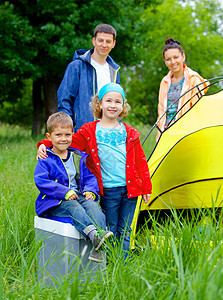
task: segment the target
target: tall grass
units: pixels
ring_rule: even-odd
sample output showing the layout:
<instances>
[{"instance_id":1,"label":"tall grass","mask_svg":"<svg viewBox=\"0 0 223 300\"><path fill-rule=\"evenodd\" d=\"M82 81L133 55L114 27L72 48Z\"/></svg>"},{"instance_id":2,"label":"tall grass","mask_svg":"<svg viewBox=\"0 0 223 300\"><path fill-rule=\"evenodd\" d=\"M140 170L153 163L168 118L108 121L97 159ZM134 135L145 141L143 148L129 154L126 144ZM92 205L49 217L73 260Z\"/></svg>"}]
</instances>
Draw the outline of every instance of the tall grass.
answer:
<instances>
[{"instance_id":1,"label":"tall grass","mask_svg":"<svg viewBox=\"0 0 223 300\"><path fill-rule=\"evenodd\" d=\"M55 287L44 287L43 281L37 281L37 267L38 263L37 254L41 244L35 241L33 224L35 212L34 205L38 193L33 180L33 174L36 163L36 143L38 139L34 140L29 136L29 132L21 128L6 126L0 126L0 180L1 184L0 197L0 299L209 299L223 299L223 269L222 256L223 252L222 211L216 216L215 210L204 210L190 211L186 214L182 215L174 210L165 218L160 219L156 214L148 214L148 223L141 227L137 235L139 250L128 257L127 264L122 260L119 247L112 249L108 257L107 271L99 274L98 278L90 282L86 280L81 282L74 273L66 277L63 283Z\"/></svg>"}]
</instances>

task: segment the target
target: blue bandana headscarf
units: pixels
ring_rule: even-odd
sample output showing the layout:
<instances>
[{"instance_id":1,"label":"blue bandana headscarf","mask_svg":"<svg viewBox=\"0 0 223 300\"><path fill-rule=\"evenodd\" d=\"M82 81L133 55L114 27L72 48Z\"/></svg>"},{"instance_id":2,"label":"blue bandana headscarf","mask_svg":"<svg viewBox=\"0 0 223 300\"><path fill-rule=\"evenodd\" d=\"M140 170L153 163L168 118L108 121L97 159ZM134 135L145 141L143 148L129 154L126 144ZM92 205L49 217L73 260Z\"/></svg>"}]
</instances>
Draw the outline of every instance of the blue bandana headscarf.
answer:
<instances>
[{"instance_id":1,"label":"blue bandana headscarf","mask_svg":"<svg viewBox=\"0 0 223 300\"><path fill-rule=\"evenodd\" d=\"M105 85L99 90L98 96L99 98L99 103L102 100L103 96L109 92L113 92L114 91L118 92L122 95L123 101L123 105L124 107L125 99L125 94L123 89L119 84L113 83L109 83Z\"/></svg>"}]
</instances>

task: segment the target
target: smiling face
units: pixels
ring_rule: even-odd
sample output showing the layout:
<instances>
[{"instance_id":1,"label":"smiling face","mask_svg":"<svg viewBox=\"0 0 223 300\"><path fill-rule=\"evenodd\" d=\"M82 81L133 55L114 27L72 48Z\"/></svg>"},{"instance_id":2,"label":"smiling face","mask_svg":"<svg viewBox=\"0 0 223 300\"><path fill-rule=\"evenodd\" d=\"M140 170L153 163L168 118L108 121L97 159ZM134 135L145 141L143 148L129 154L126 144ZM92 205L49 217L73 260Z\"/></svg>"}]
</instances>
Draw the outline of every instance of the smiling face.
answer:
<instances>
[{"instance_id":1,"label":"smiling face","mask_svg":"<svg viewBox=\"0 0 223 300\"><path fill-rule=\"evenodd\" d=\"M111 120L118 120L119 116L123 110L123 100L122 96L119 92L113 91L112 92L108 92L108 93L104 95L100 103L100 107L102 110L102 119Z\"/></svg>"},{"instance_id":2,"label":"smiling face","mask_svg":"<svg viewBox=\"0 0 223 300\"><path fill-rule=\"evenodd\" d=\"M107 56L114 47L116 42L114 39L113 34L101 32L98 32L96 36L96 37L93 38L92 41L94 47L94 51L96 55L103 56Z\"/></svg>"},{"instance_id":3,"label":"smiling face","mask_svg":"<svg viewBox=\"0 0 223 300\"><path fill-rule=\"evenodd\" d=\"M64 127L58 126L57 128L56 126L52 132L53 133L46 133L47 138L52 142L53 146L52 150L57 154L61 156L65 155L67 153L67 149L70 145L72 141L72 136L73 132L71 127Z\"/></svg>"},{"instance_id":4,"label":"smiling face","mask_svg":"<svg viewBox=\"0 0 223 300\"><path fill-rule=\"evenodd\" d=\"M185 60L185 56L184 52L183 55L178 48L174 48L172 49L168 49L164 54L164 61L169 70L174 74L179 74L183 72L183 64Z\"/></svg>"}]
</instances>

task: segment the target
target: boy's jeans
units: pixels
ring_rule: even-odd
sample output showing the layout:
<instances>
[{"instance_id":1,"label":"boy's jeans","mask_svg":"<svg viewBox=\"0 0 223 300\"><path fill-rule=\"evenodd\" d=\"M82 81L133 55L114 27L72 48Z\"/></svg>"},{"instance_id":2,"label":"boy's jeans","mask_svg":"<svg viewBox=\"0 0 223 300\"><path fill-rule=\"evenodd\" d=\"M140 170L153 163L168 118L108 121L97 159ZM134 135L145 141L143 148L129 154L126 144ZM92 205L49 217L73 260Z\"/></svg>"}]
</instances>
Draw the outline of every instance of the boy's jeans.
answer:
<instances>
[{"instance_id":1,"label":"boy's jeans","mask_svg":"<svg viewBox=\"0 0 223 300\"><path fill-rule=\"evenodd\" d=\"M127 253L129 250L130 243L131 225L133 218L137 202L137 197L131 198L127 198L127 187L126 186L122 187L105 188L103 189L104 193L104 196L101 196L100 202L102 209L105 214L106 218L106 222L109 230L113 232L114 236L117 236L121 243L123 242L123 249L125 253L125 257L127 257Z\"/></svg>"},{"instance_id":2,"label":"boy's jeans","mask_svg":"<svg viewBox=\"0 0 223 300\"><path fill-rule=\"evenodd\" d=\"M49 214L60 217L72 217L74 225L77 230L86 237L88 233L94 229L99 229L106 230L106 223L104 214L97 203L93 199L86 200L84 196L79 192L77 192L79 199L73 200L63 200L58 207L49 210Z\"/></svg>"}]
</instances>

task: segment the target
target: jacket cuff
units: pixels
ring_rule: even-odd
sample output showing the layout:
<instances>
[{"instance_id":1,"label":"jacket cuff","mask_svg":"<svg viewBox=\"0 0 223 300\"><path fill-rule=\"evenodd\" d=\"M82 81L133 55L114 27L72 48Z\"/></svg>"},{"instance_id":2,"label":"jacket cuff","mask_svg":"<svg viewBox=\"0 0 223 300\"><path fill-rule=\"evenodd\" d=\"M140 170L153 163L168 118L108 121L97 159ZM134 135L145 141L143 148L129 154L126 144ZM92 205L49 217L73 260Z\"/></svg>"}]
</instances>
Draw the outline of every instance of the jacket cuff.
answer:
<instances>
[{"instance_id":1,"label":"jacket cuff","mask_svg":"<svg viewBox=\"0 0 223 300\"><path fill-rule=\"evenodd\" d=\"M141 195L150 194L151 195L152 194L152 190L148 190L146 191L142 191Z\"/></svg>"}]
</instances>

